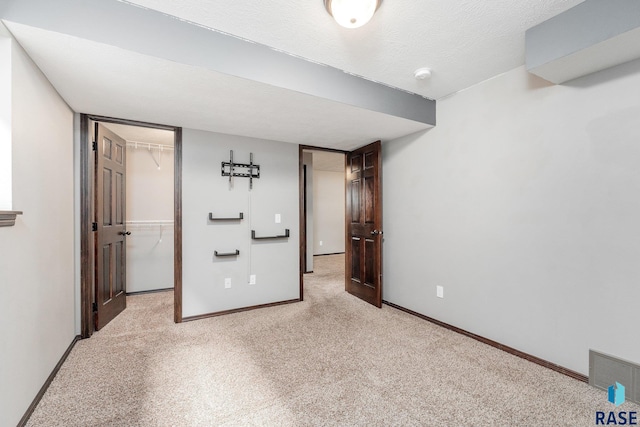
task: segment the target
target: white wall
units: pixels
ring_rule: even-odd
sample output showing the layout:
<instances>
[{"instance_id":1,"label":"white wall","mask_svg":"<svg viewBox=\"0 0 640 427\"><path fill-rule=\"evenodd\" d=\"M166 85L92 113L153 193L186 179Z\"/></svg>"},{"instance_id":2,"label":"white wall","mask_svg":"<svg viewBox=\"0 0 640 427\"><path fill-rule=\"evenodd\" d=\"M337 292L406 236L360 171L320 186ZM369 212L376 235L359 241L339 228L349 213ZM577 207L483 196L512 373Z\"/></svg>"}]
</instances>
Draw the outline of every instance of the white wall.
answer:
<instances>
[{"instance_id":1,"label":"white wall","mask_svg":"<svg viewBox=\"0 0 640 427\"><path fill-rule=\"evenodd\" d=\"M12 141L13 209L24 211L24 215L19 216L15 226L0 228L0 310L4 319L0 328L0 425L16 425L75 336L74 315L74 214L73 113L15 41L11 42L12 55L10 63L0 62L0 69L11 65L12 83ZM5 32L4 28L0 23L0 32Z\"/></svg>"},{"instance_id":2,"label":"white wall","mask_svg":"<svg viewBox=\"0 0 640 427\"><path fill-rule=\"evenodd\" d=\"M384 299L587 375L589 348L640 363L640 341L637 337L640 263L640 60L559 86L550 85L519 68L438 102L438 125L434 129L383 144L384 186ZM444 299L436 298L436 285L444 285Z\"/></svg>"},{"instance_id":3,"label":"white wall","mask_svg":"<svg viewBox=\"0 0 640 427\"><path fill-rule=\"evenodd\" d=\"M187 317L226 310L299 298L299 171L298 145L185 129L183 133L183 220L183 316ZM234 187L230 190L228 177L221 177L221 163L229 160L229 150L233 150L235 163L249 163L249 153L254 152L254 162L261 167L260 178L254 180L253 190L249 192L249 179L234 177ZM285 228L290 229L290 238L282 240L251 241L251 230L255 229L258 236L283 234ZM208 222L208 216L211 211L215 216L232 217L244 212L244 220L231 222ZM240 249L240 256L232 258L214 258L214 251L231 252ZM257 285L248 285L249 274L257 275ZM224 289L224 278L232 278L232 288ZM281 215L281 224L274 223L277 212Z\"/></svg>"},{"instance_id":4,"label":"white wall","mask_svg":"<svg viewBox=\"0 0 640 427\"><path fill-rule=\"evenodd\" d=\"M313 152L303 152L303 163L306 167L306 186L305 190L306 194L306 263L306 272L313 272L314 266L314 261L313 257L314 253L314 192L313 193L314 183L313 156Z\"/></svg>"},{"instance_id":5,"label":"white wall","mask_svg":"<svg viewBox=\"0 0 640 427\"><path fill-rule=\"evenodd\" d=\"M129 147L127 151L127 180L126 221L172 221L174 216L174 151L165 149L160 157L157 149L150 151L145 148L137 148ZM152 225L128 225L126 229L132 233L127 239L127 292L136 292L160 289L173 288L174 282L173 272L174 252L173 226ZM161 165L159 170L156 161Z\"/></svg>"},{"instance_id":6,"label":"white wall","mask_svg":"<svg viewBox=\"0 0 640 427\"><path fill-rule=\"evenodd\" d=\"M11 105L12 101L11 92L11 47L12 41L4 26L0 25L0 62L3 64L0 67L0 210L12 210L11 155Z\"/></svg>"},{"instance_id":7,"label":"white wall","mask_svg":"<svg viewBox=\"0 0 640 427\"><path fill-rule=\"evenodd\" d=\"M319 170L314 170L313 192L315 204L314 205L314 254L319 255L326 254L341 253L345 251L345 177L344 172L338 172ZM322 246L319 245L322 240Z\"/></svg>"}]
</instances>

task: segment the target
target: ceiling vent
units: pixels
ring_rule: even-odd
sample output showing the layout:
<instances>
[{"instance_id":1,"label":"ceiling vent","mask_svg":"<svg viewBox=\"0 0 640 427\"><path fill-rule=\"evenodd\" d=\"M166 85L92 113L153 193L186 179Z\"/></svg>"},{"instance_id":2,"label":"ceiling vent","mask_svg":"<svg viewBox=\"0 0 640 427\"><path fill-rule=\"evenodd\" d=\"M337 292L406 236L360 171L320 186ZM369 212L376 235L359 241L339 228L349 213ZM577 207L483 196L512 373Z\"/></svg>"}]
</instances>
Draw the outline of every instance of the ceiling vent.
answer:
<instances>
[{"instance_id":1,"label":"ceiling vent","mask_svg":"<svg viewBox=\"0 0 640 427\"><path fill-rule=\"evenodd\" d=\"M640 57L640 0L587 0L580 4L526 31L526 67L528 71L554 83L558 84L636 59Z\"/></svg>"}]
</instances>

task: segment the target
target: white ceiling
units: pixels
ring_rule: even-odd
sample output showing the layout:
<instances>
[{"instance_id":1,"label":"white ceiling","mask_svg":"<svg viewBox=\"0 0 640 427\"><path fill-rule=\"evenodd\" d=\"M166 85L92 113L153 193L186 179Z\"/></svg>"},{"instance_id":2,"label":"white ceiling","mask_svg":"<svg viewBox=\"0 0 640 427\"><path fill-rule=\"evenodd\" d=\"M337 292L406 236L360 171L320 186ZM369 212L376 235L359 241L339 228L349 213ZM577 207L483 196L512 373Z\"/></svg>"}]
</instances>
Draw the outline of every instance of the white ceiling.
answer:
<instances>
[{"instance_id":1,"label":"white ceiling","mask_svg":"<svg viewBox=\"0 0 640 427\"><path fill-rule=\"evenodd\" d=\"M353 30L339 27L326 11L322 0L293 1L289 0L132 0L131 3L162 12L322 63L381 82L435 99L451 94L524 64L524 34L526 30L582 2L582 0L385 0L372 20L361 28ZM421 67L433 68L432 78L427 81L415 81L412 72Z\"/></svg>"},{"instance_id":2,"label":"white ceiling","mask_svg":"<svg viewBox=\"0 0 640 427\"><path fill-rule=\"evenodd\" d=\"M216 72L206 69L177 63L66 35L19 24L4 22L74 111L147 122L316 146L349 150L380 139L388 140L431 127L425 124L335 102Z\"/></svg>"},{"instance_id":3,"label":"white ceiling","mask_svg":"<svg viewBox=\"0 0 640 427\"><path fill-rule=\"evenodd\" d=\"M136 0L129 2L265 45L436 100L524 64L524 31L577 4L583 0L494 0L490 2L475 0L386 0L370 23L360 29L350 30L339 27L324 9L323 1L255 0L248 2L233 0ZM70 106L80 112L309 145L350 150L376 140L388 140L429 128L425 124L296 92L198 67L178 63L116 47L24 25L3 21ZM412 73L418 67L432 67L433 75L430 80L417 82Z\"/></svg>"}]
</instances>

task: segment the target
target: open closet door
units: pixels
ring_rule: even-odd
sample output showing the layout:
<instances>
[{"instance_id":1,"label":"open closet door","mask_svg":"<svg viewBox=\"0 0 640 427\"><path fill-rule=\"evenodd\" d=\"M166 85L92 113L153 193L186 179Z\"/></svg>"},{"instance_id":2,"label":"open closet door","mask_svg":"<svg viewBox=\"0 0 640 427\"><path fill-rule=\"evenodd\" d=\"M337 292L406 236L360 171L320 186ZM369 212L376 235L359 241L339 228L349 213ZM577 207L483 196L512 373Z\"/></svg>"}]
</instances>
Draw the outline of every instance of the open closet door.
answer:
<instances>
[{"instance_id":1,"label":"open closet door","mask_svg":"<svg viewBox=\"0 0 640 427\"><path fill-rule=\"evenodd\" d=\"M347 225L346 238L346 291L380 308L382 301L382 174L381 143L378 141L347 154L346 181L346 221Z\"/></svg>"},{"instance_id":2,"label":"open closet door","mask_svg":"<svg viewBox=\"0 0 640 427\"><path fill-rule=\"evenodd\" d=\"M128 233L125 228L125 204L126 141L97 122L94 147L96 152L95 183L95 218L94 228L96 232L95 243L96 275L95 280L95 303L94 307L95 329L99 330L114 318L126 308L126 247L125 238Z\"/></svg>"}]
</instances>

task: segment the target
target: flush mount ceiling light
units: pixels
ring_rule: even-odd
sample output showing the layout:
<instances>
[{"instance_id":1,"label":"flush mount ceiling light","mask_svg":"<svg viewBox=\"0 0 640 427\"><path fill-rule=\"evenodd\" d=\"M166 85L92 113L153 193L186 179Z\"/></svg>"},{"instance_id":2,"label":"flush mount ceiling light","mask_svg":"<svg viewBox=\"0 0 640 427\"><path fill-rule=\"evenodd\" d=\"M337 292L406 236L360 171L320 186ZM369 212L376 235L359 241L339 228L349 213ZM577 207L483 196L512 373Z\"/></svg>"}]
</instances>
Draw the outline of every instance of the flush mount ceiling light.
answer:
<instances>
[{"instance_id":1,"label":"flush mount ceiling light","mask_svg":"<svg viewBox=\"0 0 640 427\"><path fill-rule=\"evenodd\" d=\"M323 0L327 10L333 17L338 24L346 28L357 28L362 26L369 22L382 2L382 0Z\"/></svg>"}]
</instances>

